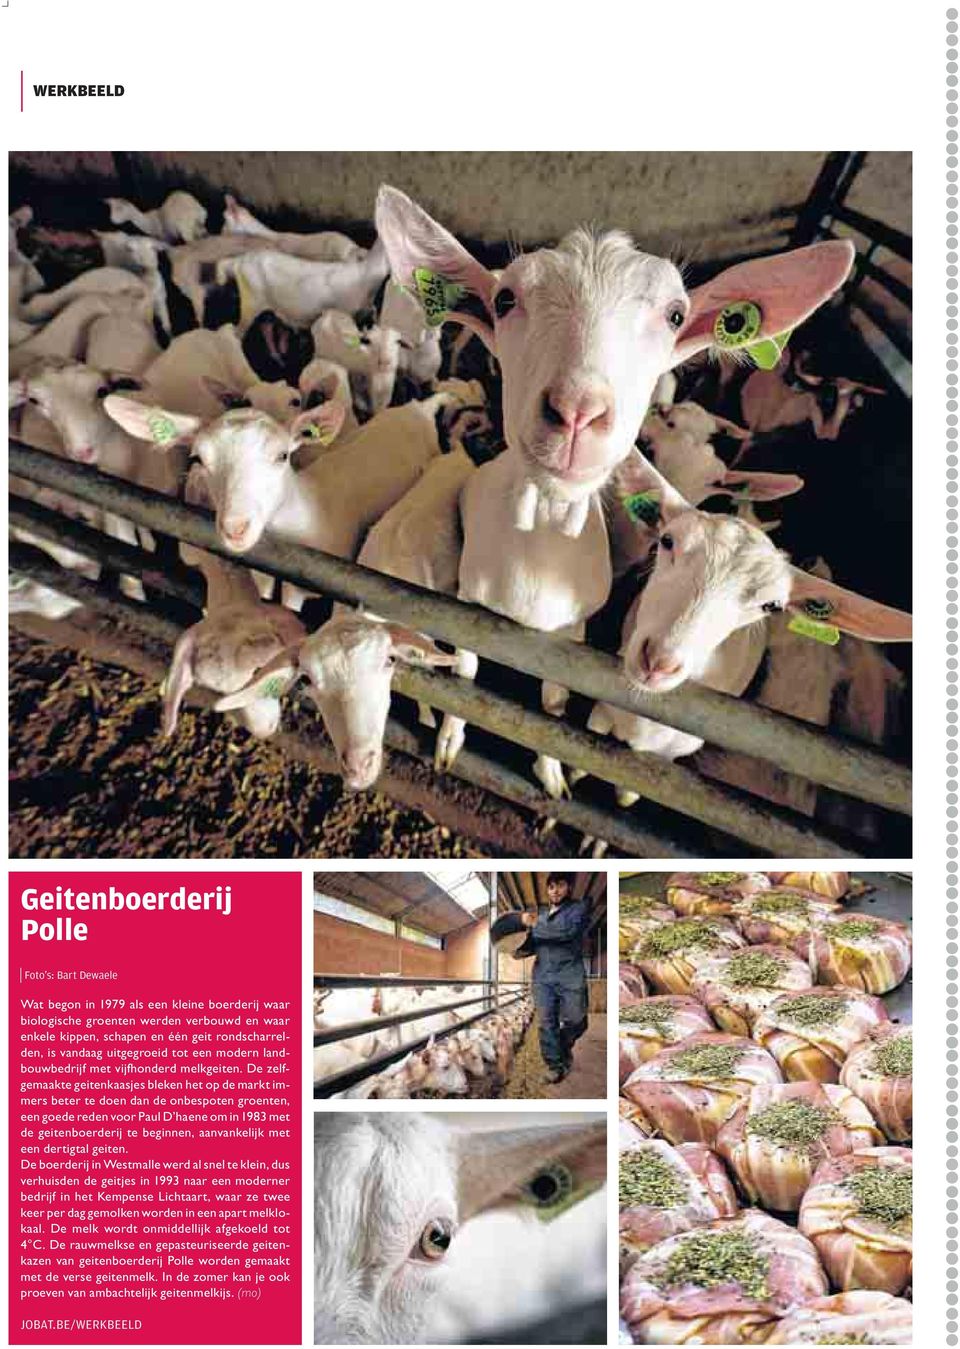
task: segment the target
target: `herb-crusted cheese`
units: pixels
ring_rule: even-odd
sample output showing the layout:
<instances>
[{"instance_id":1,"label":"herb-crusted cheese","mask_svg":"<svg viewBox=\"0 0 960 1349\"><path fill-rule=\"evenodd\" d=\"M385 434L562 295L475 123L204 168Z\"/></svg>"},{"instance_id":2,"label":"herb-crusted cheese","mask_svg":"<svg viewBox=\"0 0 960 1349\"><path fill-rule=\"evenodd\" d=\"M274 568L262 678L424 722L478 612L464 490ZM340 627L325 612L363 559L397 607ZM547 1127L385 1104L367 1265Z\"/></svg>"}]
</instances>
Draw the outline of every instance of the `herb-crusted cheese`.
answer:
<instances>
[{"instance_id":1,"label":"herb-crusted cheese","mask_svg":"<svg viewBox=\"0 0 960 1349\"><path fill-rule=\"evenodd\" d=\"M776 1103L749 1117L745 1125L747 1133L781 1147L788 1147L802 1151L808 1150L822 1139L828 1128L838 1120L837 1114L831 1109L813 1105L802 1100L789 1100Z\"/></svg>"},{"instance_id":2,"label":"herb-crusted cheese","mask_svg":"<svg viewBox=\"0 0 960 1349\"><path fill-rule=\"evenodd\" d=\"M869 1070L887 1077L906 1077L912 1075L912 1034L889 1040L889 1041L877 1047L870 1057L868 1063Z\"/></svg>"},{"instance_id":3,"label":"herb-crusted cheese","mask_svg":"<svg viewBox=\"0 0 960 1349\"><path fill-rule=\"evenodd\" d=\"M895 1231L903 1230L912 1220L912 1168L898 1168L878 1166L865 1166L855 1172L842 1183L855 1199L858 1213L863 1217L877 1222Z\"/></svg>"},{"instance_id":4,"label":"herb-crusted cheese","mask_svg":"<svg viewBox=\"0 0 960 1349\"><path fill-rule=\"evenodd\" d=\"M849 1000L845 996L816 993L805 993L778 1004L775 1010L778 1020L801 1029L812 1029L833 1027L841 1020L849 1005Z\"/></svg>"},{"instance_id":5,"label":"herb-crusted cheese","mask_svg":"<svg viewBox=\"0 0 960 1349\"><path fill-rule=\"evenodd\" d=\"M725 1078L731 1076L736 1070L746 1050L738 1045L720 1044L701 1044L671 1055L666 1070L669 1077Z\"/></svg>"},{"instance_id":6,"label":"herb-crusted cheese","mask_svg":"<svg viewBox=\"0 0 960 1349\"><path fill-rule=\"evenodd\" d=\"M666 1209L679 1206L689 1199L689 1189L681 1174L660 1154L652 1150L625 1153L619 1160L619 1202L621 1207L642 1205Z\"/></svg>"},{"instance_id":7,"label":"herb-crusted cheese","mask_svg":"<svg viewBox=\"0 0 960 1349\"><path fill-rule=\"evenodd\" d=\"M655 1030L664 1039L671 1033L674 1011L669 1005L653 1002L643 1002L621 1008L619 1012L619 1020L625 1023Z\"/></svg>"},{"instance_id":8,"label":"herb-crusted cheese","mask_svg":"<svg viewBox=\"0 0 960 1349\"><path fill-rule=\"evenodd\" d=\"M646 936L637 948L641 959L666 959L676 954L693 949L716 949L721 943L720 934L714 926L702 920L688 919L666 924Z\"/></svg>"},{"instance_id":9,"label":"herb-crusted cheese","mask_svg":"<svg viewBox=\"0 0 960 1349\"><path fill-rule=\"evenodd\" d=\"M739 1286L747 1297L762 1301L769 1296L768 1278L770 1267L769 1260L749 1234L738 1232L699 1232L685 1238L672 1252L652 1280L661 1288L675 1288L690 1284L708 1290L730 1284Z\"/></svg>"},{"instance_id":10,"label":"herb-crusted cheese","mask_svg":"<svg viewBox=\"0 0 960 1349\"><path fill-rule=\"evenodd\" d=\"M781 958L757 951L746 951L731 957L726 964L722 977L724 982L736 988L769 988L776 987L786 970L786 963Z\"/></svg>"},{"instance_id":11,"label":"herb-crusted cheese","mask_svg":"<svg viewBox=\"0 0 960 1349\"><path fill-rule=\"evenodd\" d=\"M842 942L861 941L876 936L879 929L879 923L871 919L860 917L850 917L824 929L824 932L828 939L836 939Z\"/></svg>"}]
</instances>

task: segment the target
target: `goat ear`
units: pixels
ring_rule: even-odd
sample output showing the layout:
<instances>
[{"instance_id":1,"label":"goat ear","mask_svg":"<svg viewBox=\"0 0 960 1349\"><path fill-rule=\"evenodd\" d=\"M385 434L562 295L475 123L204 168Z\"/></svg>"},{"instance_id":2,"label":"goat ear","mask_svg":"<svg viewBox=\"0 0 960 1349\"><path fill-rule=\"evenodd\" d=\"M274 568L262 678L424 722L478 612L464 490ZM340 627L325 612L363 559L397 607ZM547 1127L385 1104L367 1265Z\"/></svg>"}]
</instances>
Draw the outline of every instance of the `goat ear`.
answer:
<instances>
[{"instance_id":1,"label":"goat ear","mask_svg":"<svg viewBox=\"0 0 960 1349\"><path fill-rule=\"evenodd\" d=\"M296 643L282 651L258 671L246 686L235 692L221 697L214 705L215 711L226 711L242 707L261 698L281 698L295 683L300 673L298 660L300 643Z\"/></svg>"},{"instance_id":2,"label":"goat ear","mask_svg":"<svg viewBox=\"0 0 960 1349\"><path fill-rule=\"evenodd\" d=\"M911 615L870 600L825 580L791 567L792 582L789 606L810 618L831 625L849 634L870 641L899 642L912 641L912 619Z\"/></svg>"},{"instance_id":3,"label":"goat ear","mask_svg":"<svg viewBox=\"0 0 960 1349\"><path fill-rule=\"evenodd\" d=\"M729 268L690 293L691 309L678 337L671 365L678 365L714 343L714 326L722 310L733 303L750 302L760 310L761 322L755 341L779 335L798 326L839 289L849 275L855 255L853 243L847 240L829 240L765 258L752 259Z\"/></svg>"},{"instance_id":4,"label":"goat ear","mask_svg":"<svg viewBox=\"0 0 960 1349\"><path fill-rule=\"evenodd\" d=\"M804 486L804 480L796 475L768 472L737 471L728 469L716 485L718 491L724 492L745 501L770 501L794 494L802 490Z\"/></svg>"},{"instance_id":5,"label":"goat ear","mask_svg":"<svg viewBox=\"0 0 960 1349\"><path fill-rule=\"evenodd\" d=\"M29 385L26 379L10 379L8 394L9 398L8 409L12 411L21 407L29 401Z\"/></svg>"},{"instance_id":6,"label":"goat ear","mask_svg":"<svg viewBox=\"0 0 960 1349\"><path fill-rule=\"evenodd\" d=\"M539 1172L552 1163L565 1163L571 1170L574 1190L602 1182L606 1173L606 1123L602 1120L586 1123L534 1126L493 1130L470 1131L457 1138L459 1216L462 1221L512 1195L519 1193Z\"/></svg>"},{"instance_id":7,"label":"goat ear","mask_svg":"<svg viewBox=\"0 0 960 1349\"><path fill-rule=\"evenodd\" d=\"M410 292L423 298L416 274L421 269L437 279L437 302L428 312L428 320L434 326L444 321L456 322L472 330L491 351L495 351L493 326L474 316L452 311L444 284L458 286L479 297L492 320L492 297L496 284L495 276L480 264L452 235L402 192L388 185L381 185L377 197L375 218L378 234L386 250L394 280Z\"/></svg>"},{"instance_id":8,"label":"goat ear","mask_svg":"<svg viewBox=\"0 0 960 1349\"><path fill-rule=\"evenodd\" d=\"M405 626L396 624L385 624L386 628L390 635L394 654L400 659L408 663L432 666L455 666L457 659L456 655L445 652L430 639Z\"/></svg>"},{"instance_id":9,"label":"goat ear","mask_svg":"<svg viewBox=\"0 0 960 1349\"><path fill-rule=\"evenodd\" d=\"M345 405L338 400L331 400L302 412L291 422L289 429L292 439L299 445L330 445L340 433L347 410Z\"/></svg>"},{"instance_id":10,"label":"goat ear","mask_svg":"<svg viewBox=\"0 0 960 1349\"><path fill-rule=\"evenodd\" d=\"M179 709L183 698L194 682L192 665L195 648L195 629L191 628L182 633L175 645L171 662L163 685L163 706L162 733L165 738L169 738L174 732L177 724Z\"/></svg>"},{"instance_id":11,"label":"goat ear","mask_svg":"<svg viewBox=\"0 0 960 1349\"><path fill-rule=\"evenodd\" d=\"M167 411L119 394L110 394L104 399L103 407L111 418L134 438L150 442L162 449L170 449L175 445L189 442L203 423L199 417Z\"/></svg>"}]
</instances>

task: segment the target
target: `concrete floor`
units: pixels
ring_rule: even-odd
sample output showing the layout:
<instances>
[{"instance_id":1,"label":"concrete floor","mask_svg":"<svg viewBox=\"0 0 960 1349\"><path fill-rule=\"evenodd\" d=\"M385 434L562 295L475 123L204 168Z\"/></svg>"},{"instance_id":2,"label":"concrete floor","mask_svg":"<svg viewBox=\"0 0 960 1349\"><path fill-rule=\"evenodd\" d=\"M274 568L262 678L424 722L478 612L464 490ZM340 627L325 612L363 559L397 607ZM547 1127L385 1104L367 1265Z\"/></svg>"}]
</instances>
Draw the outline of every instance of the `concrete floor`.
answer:
<instances>
[{"instance_id":1,"label":"concrete floor","mask_svg":"<svg viewBox=\"0 0 960 1349\"><path fill-rule=\"evenodd\" d=\"M604 1099L606 1095L606 1035L607 1017L605 1013L591 1013L587 1030L574 1047L573 1067L569 1075L556 1085L545 1084L543 1093L545 1097L557 1099Z\"/></svg>"}]
</instances>

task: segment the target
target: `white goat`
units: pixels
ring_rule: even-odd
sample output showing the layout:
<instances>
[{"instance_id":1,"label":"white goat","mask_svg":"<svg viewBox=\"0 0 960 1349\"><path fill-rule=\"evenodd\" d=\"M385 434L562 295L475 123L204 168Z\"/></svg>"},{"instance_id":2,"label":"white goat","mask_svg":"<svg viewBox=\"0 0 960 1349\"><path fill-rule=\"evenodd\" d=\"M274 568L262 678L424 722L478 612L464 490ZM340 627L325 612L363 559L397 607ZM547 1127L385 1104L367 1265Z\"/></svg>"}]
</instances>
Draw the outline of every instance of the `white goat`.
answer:
<instances>
[{"instance_id":1,"label":"white goat","mask_svg":"<svg viewBox=\"0 0 960 1349\"><path fill-rule=\"evenodd\" d=\"M315 1117L315 1342L333 1344L408 1344L432 1341L434 1326L450 1321L453 1341L468 1338L469 1329L453 1330L458 1312L458 1285L475 1287L479 1308L470 1297L461 1317L483 1319L484 1308L499 1307L504 1324L524 1320L530 1298L539 1303L547 1285L570 1305L605 1266L602 1215L594 1235L589 1272L582 1268L573 1284L553 1289L550 1271L560 1259L550 1247L562 1242L579 1204L550 1224L552 1241L539 1246L537 1260L526 1262L527 1287L518 1290L519 1304L504 1297L513 1283L489 1242L472 1240L472 1221L486 1210L510 1211L530 1238L538 1217L557 1205L559 1192L586 1196L602 1184L606 1164L605 1123L544 1123L525 1127L453 1129L432 1114L335 1114ZM459 1246L482 1253L487 1280L482 1289L472 1282L471 1267L458 1256ZM517 1243L512 1243L507 1259L516 1260Z\"/></svg>"},{"instance_id":2,"label":"white goat","mask_svg":"<svg viewBox=\"0 0 960 1349\"><path fill-rule=\"evenodd\" d=\"M227 695L246 685L254 672L281 650L300 642L306 633L296 616L281 606L262 603L254 578L246 568L235 566L205 552L195 550L196 562L205 575L207 593L204 618L183 632L176 643L163 689L164 708L163 734L170 737L176 728L180 702L194 684ZM275 732L280 722L280 701L265 691L262 697L245 702L238 712L241 721L255 738L267 738Z\"/></svg>"},{"instance_id":3,"label":"white goat","mask_svg":"<svg viewBox=\"0 0 960 1349\"><path fill-rule=\"evenodd\" d=\"M241 302L241 328L245 328L259 312L270 310L285 322L297 327L308 327L328 308L354 313L369 306L388 269L387 257L379 240L363 258L337 262L315 261L268 247L225 257L215 264L216 280L222 285L231 278L237 281Z\"/></svg>"},{"instance_id":4,"label":"white goat","mask_svg":"<svg viewBox=\"0 0 960 1349\"><path fill-rule=\"evenodd\" d=\"M149 211L142 211L126 199L116 198L105 198L111 221L116 225L130 223L147 235L172 243L188 243L200 239L206 235L207 212L200 202L188 192L177 190L170 193L159 208Z\"/></svg>"},{"instance_id":5,"label":"white goat","mask_svg":"<svg viewBox=\"0 0 960 1349\"><path fill-rule=\"evenodd\" d=\"M203 419L117 397L107 400L107 411L131 434L164 448L188 443L205 470L221 543L236 555L251 549L267 526L280 537L347 558L355 557L366 530L406 493L441 448L435 419L444 409L476 401L476 391L457 381L458 389L442 389L427 399L388 409L364 425L346 446L329 451L299 473L289 460L294 451L315 436L334 438L343 422L343 408L331 402L301 413L286 426L254 408L231 411L204 426ZM298 609L306 596L298 588L284 585L285 601Z\"/></svg>"},{"instance_id":6,"label":"white goat","mask_svg":"<svg viewBox=\"0 0 960 1349\"><path fill-rule=\"evenodd\" d=\"M273 246L301 257L322 261L337 261L358 260L365 256L367 251L344 234L334 231L299 233L276 231L265 225L231 195L227 194L225 200L223 235L250 235L270 240Z\"/></svg>"},{"instance_id":7,"label":"white goat","mask_svg":"<svg viewBox=\"0 0 960 1349\"><path fill-rule=\"evenodd\" d=\"M730 470L712 447L712 438L722 432L742 441L749 440L750 432L688 400L671 406L654 405L649 409L641 428L640 445L644 456L691 505L695 506L712 497L722 495L734 497L739 501L769 501L793 494L803 489L803 480L795 475Z\"/></svg>"},{"instance_id":8,"label":"white goat","mask_svg":"<svg viewBox=\"0 0 960 1349\"><path fill-rule=\"evenodd\" d=\"M138 293L116 293L112 294L92 294L78 296L42 326L32 328L29 336L11 348L9 355L10 376L16 376L42 358L60 358L78 361L86 358L91 331L98 320L107 318L126 319L140 334L135 343L137 359L149 353L153 337L149 324L150 302Z\"/></svg>"},{"instance_id":9,"label":"white goat","mask_svg":"<svg viewBox=\"0 0 960 1349\"><path fill-rule=\"evenodd\" d=\"M255 697L262 683L284 675L292 682L298 673L310 680L312 696L335 746L348 790L370 788L382 769L382 748L396 659L434 666L452 665L455 661L427 638L395 625L384 626L377 618L341 611L305 643L300 653L289 653L258 673L247 688L217 707L240 706L243 696ZM362 565L442 593L452 593L456 587L461 543L457 503L463 486L475 469L460 445L430 464L421 478L371 529L357 559ZM419 717L424 725L434 725L433 713L422 704Z\"/></svg>"},{"instance_id":10,"label":"white goat","mask_svg":"<svg viewBox=\"0 0 960 1349\"><path fill-rule=\"evenodd\" d=\"M625 234L573 231L558 247L516 257L498 278L482 266L443 228L398 190L382 186L377 199L376 225L389 255L394 280L415 290L424 269L432 276L432 317L459 322L477 334L502 362L506 451L470 479L462 498L464 541L458 594L534 628L582 639L585 621L605 603L612 579L607 532L597 493L630 451L661 373L711 345L721 314L732 301L749 298L762 312L761 335L777 334L801 321L841 285L853 262L853 245L833 240L780 257L741 263L688 294L677 269L668 261L638 252ZM464 740L464 721L448 716L437 741L437 766L450 767ZM541 754L534 771L551 795L567 791L559 762ZM457 289L470 291L485 306L486 318L455 312ZM567 690L545 683L542 701L547 712L563 714ZM476 675L476 655L461 651L456 669L466 678ZM663 479L647 464L646 489Z\"/></svg>"},{"instance_id":11,"label":"white goat","mask_svg":"<svg viewBox=\"0 0 960 1349\"><path fill-rule=\"evenodd\" d=\"M664 692L690 679L719 691L739 695L750 684L766 646L765 617L791 609L804 616L816 615L841 631L873 641L905 641L911 638L911 617L790 566L766 535L738 518L694 511L672 502L663 507L654 570L629 611L623 627L621 653L627 676L644 692ZM695 752L703 743L700 738L606 704L595 705L587 726L598 734L611 733L635 750L673 759ZM617 795L621 805L631 805L638 795L622 788Z\"/></svg>"},{"instance_id":12,"label":"white goat","mask_svg":"<svg viewBox=\"0 0 960 1349\"><path fill-rule=\"evenodd\" d=\"M315 355L338 364L363 382L367 411L371 416L389 407L393 393L400 357L400 334L392 329L376 325L361 332L351 315L340 310L331 309L324 311L311 327Z\"/></svg>"}]
</instances>

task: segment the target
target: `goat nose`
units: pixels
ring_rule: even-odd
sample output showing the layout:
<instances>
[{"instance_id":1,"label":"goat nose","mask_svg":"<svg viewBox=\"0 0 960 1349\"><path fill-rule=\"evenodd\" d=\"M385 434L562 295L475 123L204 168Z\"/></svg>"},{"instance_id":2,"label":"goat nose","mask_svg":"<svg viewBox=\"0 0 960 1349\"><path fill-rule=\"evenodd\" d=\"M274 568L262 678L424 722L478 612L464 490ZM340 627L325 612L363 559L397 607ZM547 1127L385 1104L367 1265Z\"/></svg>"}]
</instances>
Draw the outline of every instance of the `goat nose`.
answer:
<instances>
[{"instance_id":1,"label":"goat nose","mask_svg":"<svg viewBox=\"0 0 960 1349\"><path fill-rule=\"evenodd\" d=\"M249 518L242 518L238 519L232 518L224 521L224 534L231 542L241 542L250 529L250 522Z\"/></svg>"},{"instance_id":2,"label":"goat nose","mask_svg":"<svg viewBox=\"0 0 960 1349\"><path fill-rule=\"evenodd\" d=\"M682 662L677 658L676 654L668 649L660 648L648 637L643 643L641 651L641 661L644 672L651 676L667 677L679 673L682 668Z\"/></svg>"},{"instance_id":3,"label":"goat nose","mask_svg":"<svg viewBox=\"0 0 960 1349\"><path fill-rule=\"evenodd\" d=\"M548 424L567 428L574 436L588 427L601 431L612 417L613 403L611 391L602 386L587 390L573 391L562 388L549 388L544 392L542 404L542 417Z\"/></svg>"},{"instance_id":4,"label":"goat nose","mask_svg":"<svg viewBox=\"0 0 960 1349\"><path fill-rule=\"evenodd\" d=\"M361 789L371 783L377 775L379 764L379 756L376 749L354 750L345 750L341 757L341 761L347 785L355 789Z\"/></svg>"}]
</instances>

